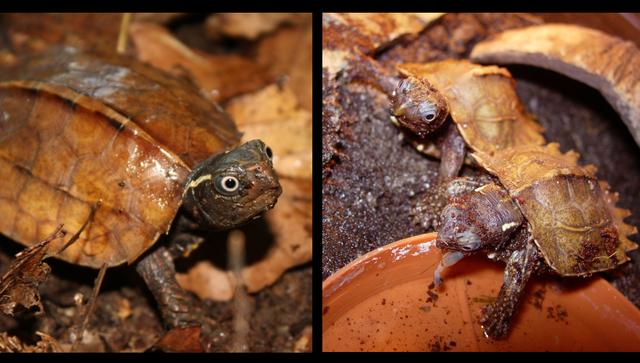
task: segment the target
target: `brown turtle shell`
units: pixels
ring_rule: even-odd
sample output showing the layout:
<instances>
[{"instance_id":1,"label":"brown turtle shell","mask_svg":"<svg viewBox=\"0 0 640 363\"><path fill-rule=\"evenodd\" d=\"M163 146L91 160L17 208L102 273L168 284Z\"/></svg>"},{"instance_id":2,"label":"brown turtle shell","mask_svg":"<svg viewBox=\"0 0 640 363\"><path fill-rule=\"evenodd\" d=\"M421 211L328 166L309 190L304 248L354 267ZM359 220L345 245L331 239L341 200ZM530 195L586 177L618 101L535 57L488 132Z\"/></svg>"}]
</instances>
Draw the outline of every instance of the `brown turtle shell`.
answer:
<instances>
[{"instance_id":1,"label":"brown turtle shell","mask_svg":"<svg viewBox=\"0 0 640 363\"><path fill-rule=\"evenodd\" d=\"M111 266L133 261L152 245L160 235L168 230L181 202L184 182L191 168L199 162L238 143L241 137L231 119L217 106L206 100L193 85L184 80L173 78L151 67L123 57L82 54L70 48L57 48L48 53L18 61L15 67L0 72L0 227L0 232L25 245L31 245L46 237L61 223L68 233L66 237L49 245L49 254L55 254L88 219L92 208L98 206L95 216L76 242L58 256L66 261L90 267L100 267L104 262Z\"/></svg>"},{"instance_id":2,"label":"brown turtle shell","mask_svg":"<svg viewBox=\"0 0 640 363\"><path fill-rule=\"evenodd\" d=\"M637 232L637 229L623 222L623 218L630 214L628 210L616 208L617 194L609 192L609 186L595 179L596 168L591 165L584 167L577 165L578 154L572 151L562 154L556 142L545 146L527 145L496 151L494 155L476 153L472 155L480 165L499 178L529 222L534 239L548 265L562 276L586 275L599 271L611 269L629 260L626 252L638 247L626 237Z\"/></svg>"},{"instance_id":3,"label":"brown turtle shell","mask_svg":"<svg viewBox=\"0 0 640 363\"><path fill-rule=\"evenodd\" d=\"M403 74L425 79L443 94L448 103L452 119L456 123L461 134L471 149L491 154L495 151L516 145L530 144L541 145L546 141L542 135L543 128L525 111L515 91L515 82L507 70L496 66L481 66L465 60L445 60L423 64L403 64L398 66L398 70Z\"/></svg>"}]
</instances>

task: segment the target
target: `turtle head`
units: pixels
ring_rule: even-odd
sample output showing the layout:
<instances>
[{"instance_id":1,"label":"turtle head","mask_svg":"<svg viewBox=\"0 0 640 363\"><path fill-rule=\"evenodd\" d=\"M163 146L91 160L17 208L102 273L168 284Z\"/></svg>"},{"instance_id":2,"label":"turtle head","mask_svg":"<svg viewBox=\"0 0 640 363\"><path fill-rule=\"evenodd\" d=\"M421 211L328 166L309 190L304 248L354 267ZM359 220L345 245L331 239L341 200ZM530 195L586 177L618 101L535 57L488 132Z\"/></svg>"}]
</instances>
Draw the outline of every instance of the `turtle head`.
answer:
<instances>
[{"instance_id":1,"label":"turtle head","mask_svg":"<svg viewBox=\"0 0 640 363\"><path fill-rule=\"evenodd\" d=\"M449 113L447 104L444 98L429 82L424 79L412 76L408 76L401 79L391 96L392 109L391 111L392 115L399 124L422 138L423 138L440 128L445 121Z\"/></svg>"},{"instance_id":2,"label":"turtle head","mask_svg":"<svg viewBox=\"0 0 640 363\"><path fill-rule=\"evenodd\" d=\"M216 230L224 230L236 227L256 218L273 207L282 191L272 163L272 150L260 140L252 140L238 147L212 157L199 164L192 172L187 180L183 199L185 208L200 225Z\"/></svg>"},{"instance_id":3,"label":"turtle head","mask_svg":"<svg viewBox=\"0 0 640 363\"><path fill-rule=\"evenodd\" d=\"M494 183L489 183L470 192L451 197L448 204L443 210L441 216L441 223L436 241L436 245L440 248L452 251L468 252L497 247L510 240L511 236L523 223L524 217L505 189Z\"/></svg>"},{"instance_id":4,"label":"turtle head","mask_svg":"<svg viewBox=\"0 0 640 363\"><path fill-rule=\"evenodd\" d=\"M468 204L464 202L462 198L453 197L441 213L441 224L437 235L436 244L438 248L451 251L472 252L481 248L483 233L481 230L482 225L475 223L478 211L470 208Z\"/></svg>"}]
</instances>

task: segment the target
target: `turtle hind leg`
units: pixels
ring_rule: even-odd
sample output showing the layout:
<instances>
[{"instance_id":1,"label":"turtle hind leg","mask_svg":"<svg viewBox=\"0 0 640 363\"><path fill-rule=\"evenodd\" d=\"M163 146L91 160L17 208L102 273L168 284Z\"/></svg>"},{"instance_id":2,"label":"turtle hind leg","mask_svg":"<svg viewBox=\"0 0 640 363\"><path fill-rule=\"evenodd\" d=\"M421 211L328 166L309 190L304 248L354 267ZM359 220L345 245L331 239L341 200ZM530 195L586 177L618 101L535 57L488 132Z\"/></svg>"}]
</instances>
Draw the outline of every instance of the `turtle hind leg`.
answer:
<instances>
[{"instance_id":1,"label":"turtle hind leg","mask_svg":"<svg viewBox=\"0 0 640 363\"><path fill-rule=\"evenodd\" d=\"M508 335L512 319L515 315L520 301L531 273L535 270L540 258L537 248L534 243L530 235L525 246L521 249L513 251L507 261L504 274L504 281L496 301L484 309L483 316L481 322L485 335L490 338L495 339L502 339Z\"/></svg>"}]
</instances>

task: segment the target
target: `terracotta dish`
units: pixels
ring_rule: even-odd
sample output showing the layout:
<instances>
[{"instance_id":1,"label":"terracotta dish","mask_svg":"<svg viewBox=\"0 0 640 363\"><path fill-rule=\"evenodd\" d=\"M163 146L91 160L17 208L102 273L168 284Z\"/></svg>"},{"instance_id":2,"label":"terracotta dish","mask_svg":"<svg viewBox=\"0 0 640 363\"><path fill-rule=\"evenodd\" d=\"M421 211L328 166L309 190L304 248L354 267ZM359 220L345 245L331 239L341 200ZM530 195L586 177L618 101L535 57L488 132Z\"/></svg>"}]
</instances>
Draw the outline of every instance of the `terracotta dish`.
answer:
<instances>
[{"instance_id":1,"label":"terracotta dish","mask_svg":"<svg viewBox=\"0 0 640 363\"><path fill-rule=\"evenodd\" d=\"M428 291L435 268L441 257L441 252L435 245L435 234L431 233L402 240L377 249L361 257L329 277L323 284L323 351L640 351L640 311L617 290L600 277L564 279L546 278L534 278L528 287L510 334L505 340L493 341L484 337L479 321L482 307L496 297L502 283L503 267L480 256L464 259L443 274L444 284L440 289Z\"/></svg>"}]
</instances>

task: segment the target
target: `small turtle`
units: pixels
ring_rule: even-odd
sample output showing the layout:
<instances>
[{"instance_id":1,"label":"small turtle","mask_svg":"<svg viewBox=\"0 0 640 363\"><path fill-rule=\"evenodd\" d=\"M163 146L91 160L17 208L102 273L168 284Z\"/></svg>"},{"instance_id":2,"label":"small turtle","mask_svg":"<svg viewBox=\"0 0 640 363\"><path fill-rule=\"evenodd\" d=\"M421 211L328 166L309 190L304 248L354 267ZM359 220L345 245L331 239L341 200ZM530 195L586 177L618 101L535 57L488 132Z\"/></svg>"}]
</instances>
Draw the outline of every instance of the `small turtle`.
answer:
<instances>
[{"instance_id":1,"label":"small turtle","mask_svg":"<svg viewBox=\"0 0 640 363\"><path fill-rule=\"evenodd\" d=\"M440 187L434 188L436 196L429 195L424 202L419 202L416 208L433 208L440 209L447 203L443 186L458 175L464 161L467 147L472 150L492 154L497 150L524 144L542 145L545 141L542 135L542 128L524 109L515 91L515 82L508 70L494 66L481 66L465 60L447 60L421 64L401 64L396 67L398 75L393 75L369 57L356 51L350 68L343 72L344 80L361 80L373 85L386 93L391 101L391 119L394 124L401 126L410 132L412 140L418 151L441 158L439 178Z\"/></svg>"},{"instance_id":2,"label":"small turtle","mask_svg":"<svg viewBox=\"0 0 640 363\"><path fill-rule=\"evenodd\" d=\"M152 67L122 56L87 54L68 47L52 49L40 55L26 56L0 75L0 232L27 246L34 244L63 224L68 236L49 244L49 253L70 263L97 268L137 263L137 269L158 302L166 326L171 328L202 324L198 306L176 282L173 259L189 254L203 240L202 232L208 230L227 230L241 225L273 207L281 193L281 188L272 164L272 150L258 139L239 145L241 135L228 115L217 105L204 98L192 83L170 76ZM176 224L168 243L151 249L160 236L168 232L175 218ZM57 254L73 235L82 229L79 239L61 253Z\"/></svg>"},{"instance_id":3,"label":"small turtle","mask_svg":"<svg viewBox=\"0 0 640 363\"><path fill-rule=\"evenodd\" d=\"M436 240L436 246L447 251L436 271L434 281L436 286L441 283L441 271L471 253L486 252L490 258L506 262L504 281L496 302L486 308L482 320L484 331L489 338L500 339L508 334L510 323L531 273L553 273L563 276L588 276L596 272L612 269L629 260L626 253L638 247L627 237L638 232L636 228L624 223L623 219L631 214L628 210L616 208L617 194L610 191L607 183L596 180L594 166L580 167L577 162L578 154L572 151L562 154L557 143L545 145L522 145L495 151L493 155L477 152L471 154L475 161L500 180L466 192L461 191L452 197L442 213L442 222Z\"/></svg>"}]
</instances>

